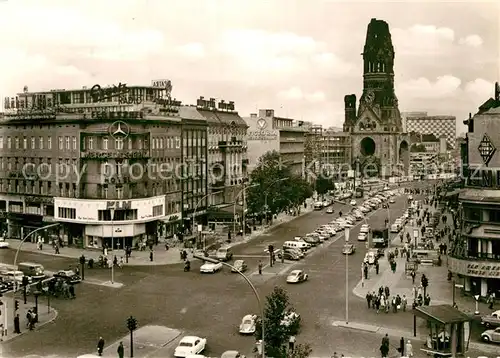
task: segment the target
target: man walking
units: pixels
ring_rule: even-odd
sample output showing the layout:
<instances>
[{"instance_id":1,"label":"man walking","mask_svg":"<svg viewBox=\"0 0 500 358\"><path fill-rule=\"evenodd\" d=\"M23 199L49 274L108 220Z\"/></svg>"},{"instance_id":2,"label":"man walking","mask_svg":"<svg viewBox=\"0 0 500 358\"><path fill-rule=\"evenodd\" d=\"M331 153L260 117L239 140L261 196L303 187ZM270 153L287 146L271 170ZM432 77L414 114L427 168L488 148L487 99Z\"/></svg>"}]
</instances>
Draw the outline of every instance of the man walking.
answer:
<instances>
[{"instance_id":1,"label":"man walking","mask_svg":"<svg viewBox=\"0 0 500 358\"><path fill-rule=\"evenodd\" d=\"M120 342L118 347L117 349L117 353L119 358L124 358L124 349L123 342Z\"/></svg>"},{"instance_id":2,"label":"man walking","mask_svg":"<svg viewBox=\"0 0 500 358\"><path fill-rule=\"evenodd\" d=\"M103 356L102 355L104 348L105 342L103 338L104 337L100 337L97 345L97 351L99 356Z\"/></svg>"},{"instance_id":3,"label":"man walking","mask_svg":"<svg viewBox=\"0 0 500 358\"><path fill-rule=\"evenodd\" d=\"M290 335L289 342L289 350L292 354L293 353L296 339L294 335L292 335L291 337Z\"/></svg>"},{"instance_id":4,"label":"man walking","mask_svg":"<svg viewBox=\"0 0 500 358\"><path fill-rule=\"evenodd\" d=\"M263 264L262 266L262 261L259 261L258 267L258 271L259 275L262 275L262 270Z\"/></svg>"},{"instance_id":5,"label":"man walking","mask_svg":"<svg viewBox=\"0 0 500 358\"><path fill-rule=\"evenodd\" d=\"M20 323L19 314L16 314L14 318L14 333L19 334L21 333L20 328Z\"/></svg>"}]
</instances>

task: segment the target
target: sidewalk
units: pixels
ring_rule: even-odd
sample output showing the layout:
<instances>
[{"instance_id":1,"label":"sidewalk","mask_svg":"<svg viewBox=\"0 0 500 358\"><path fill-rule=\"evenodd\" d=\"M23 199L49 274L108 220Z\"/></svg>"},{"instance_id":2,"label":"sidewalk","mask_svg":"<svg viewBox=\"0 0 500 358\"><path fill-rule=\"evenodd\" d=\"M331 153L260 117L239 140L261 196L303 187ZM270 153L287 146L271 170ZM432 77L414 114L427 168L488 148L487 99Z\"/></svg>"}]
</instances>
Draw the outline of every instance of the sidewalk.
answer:
<instances>
[{"instance_id":1,"label":"sidewalk","mask_svg":"<svg viewBox=\"0 0 500 358\"><path fill-rule=\"evenodd\" d=\"M143 251L134 250L126 266L146 266L163 265L178 264L183 262L180 257L180 251L183 247L176 247L166 250L164 245L160 243L154 246L153 253L153 261L150 261L149 250ZM88 259L92 258L95 262L103 252L93 249L82 249L70 247L66 247L60 248L60 254L55 254L54 250L48 245L44 245L43 250L38 250L36 243L26 242L22 244L20 251L33 252L41 254L77 259L83 255ZM272 225L259 227L243 240L242 236L233 237L232 242L226 245L228 247L233 247L251 240L278 226L291 221L299 217L307 214L313 211L313 203L311 199L307 199L307 208L301 208L301 212L296 216L289 215L285 213L280 213L276 219L274 219ZM110 257L117 256L118 258L123 257L125 262L125 254L124 250L114 250L109 252ZM20 240L7 239L11 249L16 250L20 247ZM191 250L185 249L188 253L192 254Z\"/></svg>"},{"instance_id":2,"label":"sidewalk","mask_svg":"<svg viewBox=\"0 0 500 358\"><path fill-rule=\"evenodd\" d=\"M180 330L173 329L163 326L146 325L137 329L133 334L134 358L157 357L164 357L171 356L171 352L174 348L172 343L176 341L182 333ZM102 357L114 358L118 356L117 351L120 342L122 342L124 347L124 356L129 357L130 356L130 334L128 334L119 340L109 345L105 346ZM97 340L96 343L96 351L89 354L97 354ZM102 337L106 340L106 337Z\"/></svg>"},{"instance_id":3,"label":"sidewalk","mask_svg":"<svg viewBox=\"0 0 500 358\"><path fill-rule=\"evenodd\" d=\"M22 294L20 298L15 298L3 295L0 299L4 304L2 307L2 314L0 317L0 324L4 324L4 318L5 302L7 305L7 335L2 337L3 342L10 340L25 334L32 334L27 327L27 320L26 315L29 309L33 309L35 306L35 298L28 296L27 304L25 306ZM38 322L35 326L34 330L38 330L42 326L55 320L58 314L56 310L51 307L47 306L47 298L43 296L38 298ZM20 320L20 334L14 333L14 302L16 299L19 303L19 308L18 312Z\"/></svg>"}]
</instances>

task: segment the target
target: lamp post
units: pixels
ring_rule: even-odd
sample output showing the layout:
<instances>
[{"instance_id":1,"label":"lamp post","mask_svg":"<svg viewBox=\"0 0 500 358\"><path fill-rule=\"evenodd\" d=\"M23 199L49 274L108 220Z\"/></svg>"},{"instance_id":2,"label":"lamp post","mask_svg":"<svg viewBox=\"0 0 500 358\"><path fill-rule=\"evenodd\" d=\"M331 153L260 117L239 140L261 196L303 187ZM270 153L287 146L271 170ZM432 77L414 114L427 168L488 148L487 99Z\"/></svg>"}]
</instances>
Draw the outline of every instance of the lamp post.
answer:
<instances>
[{"instance_id":1,"label":"lamp post","mask_svg":"<svg viewBox=\"0 0 500 358\"><path fill-rule=\"evenodd\" d=\"M346 253L345 256L346 257L345 264L345 300L346 304L345 309L346 309L345 314L346 323L347 325L349 321L348 317L349 307L349 298L348 291L349 293L348 274L348 260L349 254ZM345 240L346 244L349 243L350 228L346 228L345 231Z\"/></svg>"},{"instance_id":2,"label":"lamp post","mask_svg":"<svg viewBox=\"0 0 500 358\"><path fill-rule=\"evenodd\" d=\"M356 157L354 160L353 165L354 163L354 172L353 189L353 195L355 198L356 194L356 183L357 171L357 167L359 164L359 158Z\"/></svg>"},{"instance_id":3,"label":"lamp post","mask_svg":"<svg viewBox=\"0 0 500 358\"><path fill-rule=\"evenodd\" d=\"M243 239L245 239L246 218L245 214L246 206L246 198L245 194L247 190L253 187L259 186L261 184L253 184L249 186L245 186L245 183L243 183L243 187L238 193L235 198L233 206L233 232L236 233L236 219L235 221L236 213L236 205L239 197L243 192L243 208L242 213Z\"/></svg>"},{"instance_id":4,"label":"lamp post","mask_svg":"<svg viewBox=\"0 0 500 358\"><path fill-rule=\"evenodd\" d=\"M238 273L247 283L249 285L255 296L258 304L258 308L261 315L262 333L262 338L261 342L262 350L262 358L265 358L265 346L264 342L265 332L265 325L264 308L258 292L256 288L253 284L248 277L235 267L232 265L225 262L214 259L207 257L197 255L193 255L193 257L200 260L209 262L214 263L220 263L225 266Z\"/></svg>"},{"instance_id":5,"label":"lamp post","mask_svg":"<svg viewBox=\"0 0 500 358\"><path fill-rule=\"evenodd\" d=\"M35 299L35 309L36 319L35 324L38 320L39 315L38 308L38 298L41 294L41 292L37 290L33 292Z\"/></svg>"},{"instance_id":6,"label":"lamp post","mask_svg":"<svg viewBox=\"0 0 500 358\"><path fill-rule=\"evenodd\" d=\"M196 231L195 228L195 220L196 214L198 207L204 199L211 195L215 195L221 193L223 193L223 191L216 191L218 192L209 193L203 196L196 204L194 208L192 222L192 229L193 235L194 235ZM202 243L204 244L203 251L205 250L205 241Z\"/></svg>"},{"instance_id":7,"label":"lamp post","mask_svg":"<svg viewBox=\"0 0 500 358\"><path fill-rule=\"evenodd\" d=\"M275 180L268 185L265 192L265 200L264 207L266 211L266 226L268 223L268 219L267 210L268 204L267 206L268 191L270 188L270 187L279 182L281 182L289 179L290 178L286 177L284 178L283 178Z\"/></svg>"},{"instance_id":8,"label":"lamp post","mask_svg":"<svg viewBox=\"0 0 500 358\"><path fill-rule=\"evenodd\" d=\"M14 266L16 266L18 256L22 245L27 239L29 237L35 233L39 231L42 231L59 225L59 223L53 223L55 224L50 224L40 228L38 228L32 231L26 235L24 237L21 241L16 251L16 253L14 259Z\"/></svg>"},{"instance_id":9,"label":"lamp post","mask_svg":"<svg viewBox=\"0 0 500 358\"><path fill-rule=\"evenodd\" d=\"M474 296L475 300L475 310L474 315L480 315L479 307L479 303L480 295L476 295Z\"/></svg>"}]
</instances>

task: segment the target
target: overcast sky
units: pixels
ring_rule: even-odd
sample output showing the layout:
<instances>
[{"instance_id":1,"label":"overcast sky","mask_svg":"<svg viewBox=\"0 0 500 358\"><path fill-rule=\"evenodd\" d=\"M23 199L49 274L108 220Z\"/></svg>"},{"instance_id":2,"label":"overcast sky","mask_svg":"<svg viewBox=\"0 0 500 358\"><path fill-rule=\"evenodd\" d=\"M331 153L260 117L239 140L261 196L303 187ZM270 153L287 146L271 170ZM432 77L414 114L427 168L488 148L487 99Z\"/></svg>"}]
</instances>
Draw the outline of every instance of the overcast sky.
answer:
<instances>
[{"instance_id":1,"label":"overcast sky","mask_svg":"<svg viewBox=\"0 0 500 358\"><path fill-rule=\"evenodd\" d=\"M0 63L0 96L12 96L26 85L33 91L57 88L75 88L122 83L141 85L149 85L153 79L172 79L174 96L188 104L195 103L197 97L202 96L235 101L240 116L247 116L258 108L274 108L277 115L310 121L327 126L341 126L343 122L343 95L350 93L360 95L362 88L362 51L370 18L384 19L389 23L396 53L395 66L396 91L401 111L427 111L431 114L455 115L460 126L458 132L463 131L462 120L495 92L493 83L499 79L500 47L500 7L494 2L345 2L321 0L135 0L62 0L1 0L0 5Z\"/></svg>"}]
</instances>

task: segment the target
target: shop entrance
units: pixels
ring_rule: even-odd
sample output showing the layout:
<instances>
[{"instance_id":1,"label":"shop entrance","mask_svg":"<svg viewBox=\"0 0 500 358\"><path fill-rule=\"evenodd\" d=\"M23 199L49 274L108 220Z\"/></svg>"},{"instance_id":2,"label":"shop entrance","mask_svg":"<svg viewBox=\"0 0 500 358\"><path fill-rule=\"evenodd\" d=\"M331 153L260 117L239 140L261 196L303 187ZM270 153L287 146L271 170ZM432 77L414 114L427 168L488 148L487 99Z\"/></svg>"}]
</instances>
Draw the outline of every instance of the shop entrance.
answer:
<instances>
[{"instance_id":1,"label":"shop entrance","mask_svg":"<svg viewBox=\"0 0 500 358\"><path fill-rule=\"evenodd\" d=\"M117 250L123 249L127 246L131 246L132 248L133 237L116 237L112 238L110 237L106 237L104 238L103 239L103 246Z\"/></svg>"}]
</instances>

